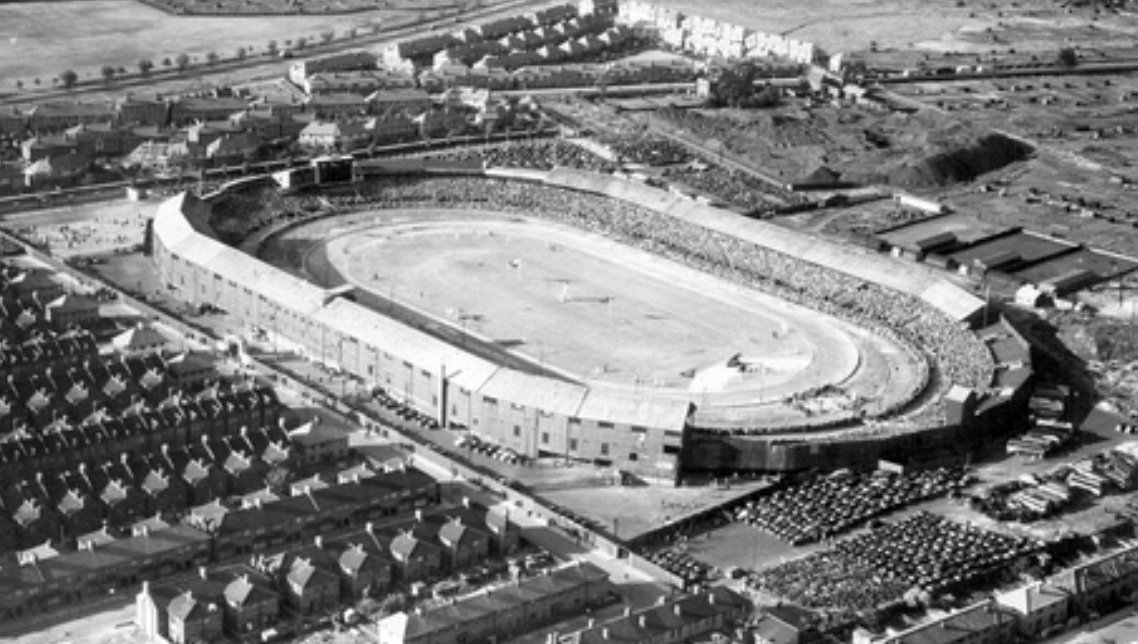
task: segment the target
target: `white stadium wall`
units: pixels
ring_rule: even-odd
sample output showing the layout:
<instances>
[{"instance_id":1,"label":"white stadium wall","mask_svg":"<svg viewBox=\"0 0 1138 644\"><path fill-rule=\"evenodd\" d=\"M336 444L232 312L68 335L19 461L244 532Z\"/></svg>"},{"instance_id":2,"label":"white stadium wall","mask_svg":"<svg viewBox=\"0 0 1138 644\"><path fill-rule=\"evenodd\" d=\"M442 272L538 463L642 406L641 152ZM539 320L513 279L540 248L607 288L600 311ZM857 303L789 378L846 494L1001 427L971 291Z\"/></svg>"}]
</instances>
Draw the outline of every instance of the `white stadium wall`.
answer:
<instances>
[{"instance_id":1,"label":"white stadium wall","mask_svg":"<svg viewBox=\"0 0 1138 644\"><path fill-rule=\"evenodd\" d=\"M545 453L604 463L646 477L675 480L691 405L685 402L654 398L650 392L630 393L593 389L580 384L517 371L475 356L432 336L403 325L345 297L343 293L316 286L216 240L208 226L209 204L184 193L161 204L153 221L153 257L163 282L190 304L211 303L238 317L247 325L260 327L299 343L313 360L334 364L443 422L458 423L530 457Z\"/></svg>"}]
</instances>

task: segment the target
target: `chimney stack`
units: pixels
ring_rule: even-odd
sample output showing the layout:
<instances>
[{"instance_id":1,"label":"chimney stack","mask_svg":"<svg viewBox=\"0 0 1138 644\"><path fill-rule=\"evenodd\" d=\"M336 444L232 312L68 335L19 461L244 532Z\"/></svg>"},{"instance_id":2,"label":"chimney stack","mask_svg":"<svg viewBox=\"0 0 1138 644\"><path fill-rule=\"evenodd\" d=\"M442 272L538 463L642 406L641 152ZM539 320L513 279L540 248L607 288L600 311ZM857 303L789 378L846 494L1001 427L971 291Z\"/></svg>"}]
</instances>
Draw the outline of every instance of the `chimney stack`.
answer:
<instances>
[{"instance_id":1,"label":"chimney stack","mask_svg":"<svg viewBox=\"0 0 1138 644\"><path fill-rule=\"evenodd\" d=\"M208 569L204 566L199 566L198 570L199 576L202 580L208 580Z\"/></svg>"},{"instance_id":2,"label":"chimney stack","mask_svg":"<svg viewBox=\"0 0 1138 644\"><path fill-rule=\"evenodd\" d=\"M421 510L417 509L415 512L415 516L416 522L423 522L423 515Z\"/></svg>"},{"instance_id":3,"label":"chimney stack","mask_svg":"<svg viewBox=\"0 0 1138 644\"><path fill-rule=\"evenodd\" d=\"M683 617L681 605L678 602L673 605L673 612L676 617Z\"/></svg>"},{"instance_id":4,"label":"chimney stack","mask_svg":"<svg viewBox=\"0 0 1138 644\"><path fill-rule=\"evenodd\" d=\"M625 606L623 614L626 618L631 616L631 606Z\"/></svg>"},{"instance_id":5,"label":"chimney stack","mask_svg":"<svg viewBox=\"0 0 1138 644\"><path fill-rule=\"evenodd\" d=\"M641 629L646 629L647 627L646 617L645 613L638 616L638 624Z\"/></svg>"},{"instance_id":6,"label":"chimney stack","mask_svg":"<svg viewBox=\"0 0 1138 644\"><path fill-rule=\"evenodd\" d=\"M603 640L609 640L610 638L610 633L608 628L607 627L602 629L601 635Z\"/></svg>"}]
</instances>

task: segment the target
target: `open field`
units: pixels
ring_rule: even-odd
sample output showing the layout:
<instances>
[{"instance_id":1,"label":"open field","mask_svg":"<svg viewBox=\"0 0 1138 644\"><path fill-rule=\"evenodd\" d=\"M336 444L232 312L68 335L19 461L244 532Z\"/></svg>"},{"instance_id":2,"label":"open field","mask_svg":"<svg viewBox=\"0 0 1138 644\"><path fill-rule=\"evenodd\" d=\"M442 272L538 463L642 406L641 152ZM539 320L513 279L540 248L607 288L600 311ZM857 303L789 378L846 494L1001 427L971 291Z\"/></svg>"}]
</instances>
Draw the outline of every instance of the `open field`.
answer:
<instances>
[{"instance_id":1,"label":"open field","mask_svg":"<svg viewBox=\"0 0 1138 644\"><path fill-rule=\"evenodd\" d=\"M266 17L177 17L135 0L72 0L58 2L0 3L0 76L6 86L21 80L30 87L38 76L50 88L52 78L67 69L76 69L84 79L88 74L97 75L101 65L121 66L136 72L139 58L149 58L162 70L161 60L184 52L201 60L212 50L227 58L240 46L254 52L263 51L269 40L276 40L283 49L286 41L302 36L317 43L321 32L332 30L339 36L348 29L418 15L417 11L384 10L336 16L315 15Z\"/></svg>"},{"instance_id":2,"label":"open field","mask_svg":"<svg viewBox=\"0 0 1138 644\"><path fill-rule=\"evenodd\" d=\"M296 0L286 3L275 0L248 0L214 1L210 2L199 0L148 0L149 3L179 14L209 15L286 14L327 14L365 11L380 8L391 10L421 10L445 8L459 8L465 3L452 0L370 0Z\"/></svg>"},{"instance_id":3,"label":"open field","mask_svg":"<svg viewBox=\"0 0 1138 644\"><path fill-rule=\"evenodd\" d=\"M354 231L327 240L326 252L348 280L470 327L479 334L590 380L651 383L667 387L703 386L714 391L742 391L759 385L772 397L827 381L842 381L857 365L857 352L829 319L816 323L806 311L785 306L758 294L741 294L723 284L604 240L536 222L490 220L424 221L419 218L369 231ZM725 364L732 355L741 353L762 365L760 374L702 374ZM695 370L696 379L680 375Z\"/></svg>"},{"instance_id":4,"label":"open field","mask_svg":"<svg viewBox=\"0 0 1138 644\"><path fill-rule=\"evenodd\" d=\"M731 567L739 567L751 570L759 570L811 554L824 546L819 543L796 547L754 527L745 523L731 523L688 540L688 553L696 559L725 570Z\"/></svg>"},{"instance_id":5,"label":"open field","mask_svg":"<svg viewBox=\"0 0 1138 644\"><path fill-rule=\"evenodd\" d=\"M868 49L871 41L877 41L881 47L941 38L944 34L979 22L970 18L968 9L955 7L948 3L936 3L925 0L891 0L884 2L872 0L826 0L815 3L802 3L789 0L755 3L744 0L718 0L698 6L697 14L740 24L769 33L777 33L812 42L831 53ZM693 5L685 0L660 0L659 4L687 13L693 12Z\"/></svg>"},{"instance_id":6,"label":"open field","mask_svg":"<svg viewBox=\"0 0 1138 644\"><path fill-rule=\"evenodd\" d=\"M1093 51L1114 47L1130 47L1138 30L1138 23L1133 14L1118 13L1097 21L1091 8L1075 9L1074 16L1064 12L1065 5L1044 0L1009 3L983 3L972 0L951 3L926 0L827 0L806 4L785 0L756 3L745 0L717 0L701 4L694 13L744 25L760 31L780 34L814 43L827 53L866 52L870 61L886 65L915 66L930 56L961 55L971 59L978 55L1036 52L1052 58L1060 42L1078 43ZM687 13L693 13L693 6L685 0L660 0L659 4Z\"/></svg>"},{"instance_id":7,"label":"open field","mask_svg":"<svg viewBox=\"0 0 1138 644\"><path fill-rule=\"evenodd\" d=\"M652 486L620 486L573 489L543 492L541 496L584 516L594 519L622 539L632 539L685 516L727 503L767 484L757 481L734 484L728 488L710 486L663 488ZM753 533L758 531L747 526Z\"/></svg>"},{"instance_id":8,"label":"open field","mask_svg":"<svg viewBox=\"0 0 1138 644\"><path fill-rule=\"evenodd\" d=\"M857 404L871 410L904 403L922 369L913 353L890 340L855 326L596 235L544 221L478 210L419 209L367 211L311 221L270 237L257 254L266 261L327 286L350 283L366 291L371 307L452 343L466 343L470 351L496 362L535 373L551 373L595 387L652 390L654 395L694 402L702 426L796 427L846 415Z\"/></svg>"}]
</instances>

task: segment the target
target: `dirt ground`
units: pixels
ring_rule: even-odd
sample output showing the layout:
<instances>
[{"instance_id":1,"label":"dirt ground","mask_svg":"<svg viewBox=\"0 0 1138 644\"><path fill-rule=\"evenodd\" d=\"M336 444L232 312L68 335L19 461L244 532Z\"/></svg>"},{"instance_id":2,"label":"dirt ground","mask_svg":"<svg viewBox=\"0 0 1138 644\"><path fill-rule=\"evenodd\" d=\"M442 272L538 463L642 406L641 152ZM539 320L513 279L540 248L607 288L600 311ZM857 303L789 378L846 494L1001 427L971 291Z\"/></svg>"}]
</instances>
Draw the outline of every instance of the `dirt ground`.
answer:
<instances>
[{"instance_id":1,"label":"dirt ground","mask_svg":"<svg viewBox=\"0 0 1138 644\"><path fill-rule=\"evenodd\" d=\"M739 567L749 570L758 570L783 563L789 560L804 557L822 548L821 544L798 547L793 546L748 524L742 523L732 523L691 539L687 543L687 551L696 559L715 566L721 570L726 570L732 567Z\"/></svg>"},{"instance_id":2,"label":"dirt ground","mask_svg":"<svg viewBox=\"0 0 1138 644\"><path fill-rule=\"evenodd\" d=\"M603 239L535 221L522 222L469 218L426 221L424 215L407 224L353 232L326 239L326 253L348 279L378 292L392 291L395 298L472 328L475 332L498 343L514 342L517 350L594 380L687 388L689 381L680 372L709 368L742 351L767 365L761 381L745 377L703 385L728 390L762 386L769 397L826 380L842 380L859 360L845 337L825 326L806 323L802 312L773 302L728 291L725 284ZM818 350L829 356L823 371L816 370Z\"/></svg>"},{"instance_id":3,"label":"dirt ground","mask_svg":"<svg viewBox=\"0 0 1138 644\"><path fill-rule=\"evenodd\" d=\"M143 242L145 231L146 221L152 217L158 202L151 201L131 202L126 199L75 206L71 206L4 218L2 226L19 234L30 241L46 244L52 255L61 258L104 254L131 248Z\"/></svg>"},{"instance_id":4,"label":"dirt ground","mask_svg":"<svg viewBox=\"0 0 1138 644\"><path fill-rule=\"evenodd\" d=\"M939 39L946 33L982 23L968 17L968 9L955 7L949 3L936 3L925 0L892 0L885 2L870 0L827 0L805 4L788 0L756 3L745 0L718 0L699 5L699 14L744 25L763 32L781 34L815 43L831 53L868 49L871 41L876 41L882 47ZM686 0L661 0L659 4L687 13L692 12L692 4Z\"/></svg>"},{"instance_id":5,"label":"dirt ground","mask_svg":"<svg viewBox=\"0 0 1138 644\"><path fill-rule=\"evenodd\" d=\"M667 523L745 495L767 484L761 481L733 483L730 487L723 488L713 485L705 485L673 488L654 486L617 486L544 492L542 496L577 513L594 519L621 538L629 539L645 533Z\"/></svg>"},{"instance_id":6,"label":"dirt ground","mask_svg":"<svg viewBox=\"0 0 1138 644\"><path fill-rule=\"evenodd\" d=\"M84 607L84 614L70 617L50 616L50 620L45 619L43 625L17 635L0 635L0 644L142 644L146 641L138 634L134 625L135 609L133 597L111 596L105 600Z\"/></svg>"},{"instance_id":7,"label":"dirt ground","mask_svg":"<svg viewBox=\"0 0 1138 644\"><path fill-rule=\"evenodd\" d=\"M592 386L651 387L685 397L700 396L708 405L768 407L787 394L823 382L839 383L859 394L886 384L903 393L887 374L908 374L906 355L832 319L803 314L798 308L596 236L534 220L503 220L479 211L473 219L452 210L418 210L411 220L406 213L366 213L347 215L290 230L266 246L262 256L291 267L319 248L348 280L483 339L588 380ZM754 374L726 368L727 359L741 352L763 364ZM789 412L781 408L768 411L781 417ZM567 336L565 328L580 330Z\"/></svg>"},{"instance_id":8,"label":"dirt ground","mask_svg":"<svg viewBox=\"0 0 1138 644\"><path fill-rule=\"evenodd\" d=\"M861 52L870 60L876 59L902 67L915 65L927 58L944 54L977 55L1033 52L1053 56L1059 42L1079 43L1092 52L1131 46L1138 24L1132 14L1098 14L1092 5L1065 13L1063 4L1039 0L1010 3L988 3L977 0L962 0L958 2L935 2L931 0L826 0L804 4L788 0L756 3L745 0L719 0L699 5L699 14L745 25L759 31L784 35L813 43L828 53ZM692 4L686 0L660 0L659 4L684 12L692 12Z\"/></svg>"},{"instance_id":9,"label":"dirt ground","mask_svg":"<svg viewBox=\"0 0 1138 644\"><path fill-rule=\"evenodd\" d=\"M464 3L450 0L361 0L297 0L293 2L283 3L272 0L235 0L227 2L212 2L204 6L194 0L153 0L168 8L172 12L188 14L219 15L231 14L237 16L250 13L283 14L320 14L342 12L352 12L380 7L389 10L421 10L445 8L457 8Z\"/></svg>"}]
</instances>

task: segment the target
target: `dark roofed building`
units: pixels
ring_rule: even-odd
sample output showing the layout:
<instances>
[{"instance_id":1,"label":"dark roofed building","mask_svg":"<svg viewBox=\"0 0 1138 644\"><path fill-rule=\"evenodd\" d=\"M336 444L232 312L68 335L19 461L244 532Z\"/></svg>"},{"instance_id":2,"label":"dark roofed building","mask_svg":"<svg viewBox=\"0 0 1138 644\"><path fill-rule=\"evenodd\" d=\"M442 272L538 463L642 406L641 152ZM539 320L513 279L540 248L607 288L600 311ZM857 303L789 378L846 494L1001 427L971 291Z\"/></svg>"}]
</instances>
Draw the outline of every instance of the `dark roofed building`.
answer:
<instances>
[{"instance_id":1,"label":"dark roofed building","mask_svg":"<svg viewBox=\"0 0 1138 644\"><path fill-rule=\"evenodd\" d=\"M202 601L190 591L186 591L173 598L166 608L168 628L167 638L174 644L192 644L199 641L210 642L222 638L224 631L224 614L216 603Z\"/></svg>"},{"instance_id":2,"label":"dark roofed building","mask_svg":"<svg viewBox=\"0 0 1138 644\"><path fill-rule=\"evenodd\" d=\"M632 644L672 644L686 641L698 635L716 631L727 630L750 613L751 605L745 598L724 587L715 587L710 590L661 603L637 613L629 613L564 636L559 639L559 644L601 644L605 642L618 642Z\"/></svg>"},{"instance_id":3,"label":"dark roofed building","mask_svg":"<svg viewBox=\"0 0 1138 644\"><path fill-rule=\"evenodd\" d=\"M1017 620L1010 610L989 601L983 601L940 618L887 637L881 640L882 644L958 644L978 642L988 642L995 644L1014 640L1017 632Z\"/></svg>"},{"instance_id":4,"label":"dark roofed building","mask_svg":"<svg viewBox=\"0 0 1138 644\"><path fill-rule=\"evenodd\" d=\"M438 529L438 541L445 547L451 570L462 570L467 568L487 559L490 553L490 535L463 523L460 517L453 517Z\"/></svg>"},{"instance_id":5,"label":"dark roofed building","mask_svg":"<svg viewBox=\"0 0 1138 644\"><path fill-rule=\"evenodd\" d=\"M301 557L294 557L284 574L285 600L295 615L320 615L335 609L340 600L340 580L336 574L313 563L312 559Z\"/></svg>"},{"instance_id":6,"label":"dark roofed building","mask_svg":"<svg viewBox=\"0 0 1138 644\"><path fill-rule=\"evenodd\" d=\"M390 547L392 557L396 563L402 580L404 584L436 578L444 571L444 553L440 547L414 536L409 531L399 533L391 542Z\"/></svg>"},{"instance_id":7,"label":"dark roofed building","mask_svg":"<svg viewBox=\"0 0 1138 644\"><path fill-rule=\"evenodd\" d=\"M453 603L420 612L398 613L379 620L374 637L386 644L426 644L441 642L504 640L541 626L583 613L588 608L608 601L607 574L590 563L579 562L553 571L468 596Z\"/></svg>"},{"instance_id":8,"label":"dark roofed building","mask_svg":"<svg viewBox=\"0 0 1138 644\"><path fill-rule=\"evenodd\" d=\"M780 604L774 607L764 608L752 624L756 644L808 644L821 641L822 637L817 628L818 615L810 611L791 605Z\"/></svg>"}]
</instances>

